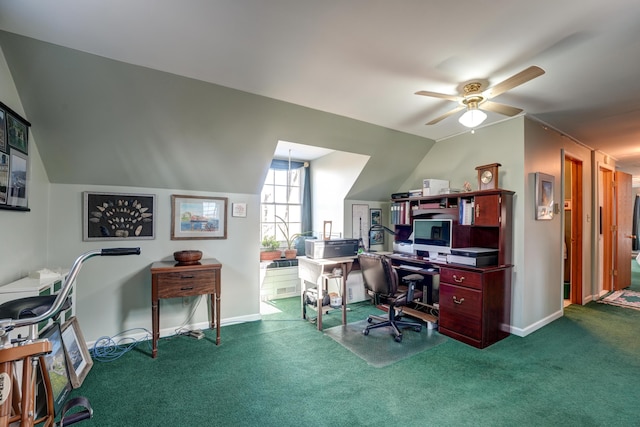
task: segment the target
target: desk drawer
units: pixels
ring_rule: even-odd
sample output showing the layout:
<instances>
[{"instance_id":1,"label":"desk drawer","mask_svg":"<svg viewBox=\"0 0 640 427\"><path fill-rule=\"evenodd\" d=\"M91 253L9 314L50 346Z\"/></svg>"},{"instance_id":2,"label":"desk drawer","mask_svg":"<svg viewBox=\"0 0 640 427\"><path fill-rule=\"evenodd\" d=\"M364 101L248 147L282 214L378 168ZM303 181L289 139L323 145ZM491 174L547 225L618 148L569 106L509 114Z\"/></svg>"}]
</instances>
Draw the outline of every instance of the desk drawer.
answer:
<instances>
[{"instance_id":1,"label":"desk drawer","mask_svg":"<svg viewBox=\"0 0 640 427\"><path fill-rule=\"evenodd\" d=\"M445 328L477 340L482 339L482 292L464 287L441 283L440 288L440 325Z\"/></svg>"},{"instance_id":2,"label":"desk drawer","mask_svg":"<svg viewBox=\"0 0 640 427\"><path fill-rule=\"evenodd\" d=\"M158 298L167 298L199 295L209 293L213 293L215 289L215 275L214 271L198 271L196 272L182 272L162 273L157 275L158 291Z\"/></svg>"},{"instance_id":3,"label":"desk drawer","mask_svg":"<svg viewBox=\"0 0 640 427\"><path fill-rule=\"evenodd\" d=\"M443 282L482 290L482 273L468 271L459 269L445 268L441 268L440 273L440 282Z\"/></svg>"}]
</instances>

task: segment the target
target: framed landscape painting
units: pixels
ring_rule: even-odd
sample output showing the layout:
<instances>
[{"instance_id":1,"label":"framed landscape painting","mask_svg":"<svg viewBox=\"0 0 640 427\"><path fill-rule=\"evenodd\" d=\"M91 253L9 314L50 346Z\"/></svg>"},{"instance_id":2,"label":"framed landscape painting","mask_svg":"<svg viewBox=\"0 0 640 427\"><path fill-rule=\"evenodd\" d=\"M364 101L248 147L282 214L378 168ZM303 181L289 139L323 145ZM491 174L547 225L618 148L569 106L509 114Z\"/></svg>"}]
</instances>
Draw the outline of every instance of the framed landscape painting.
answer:
<instances>
[{"instance_id":1,"label":"framed landscape painting","mask_svg":"<svg viewBox=\"0 0 640 427\"><path fill-rule=\"evenodd\" d=\"M206 239L227 239L227 198L219 197L209 197L178 195L172 195L171 198L172 209L171 240Z\"/></svg>"}]
</instances>

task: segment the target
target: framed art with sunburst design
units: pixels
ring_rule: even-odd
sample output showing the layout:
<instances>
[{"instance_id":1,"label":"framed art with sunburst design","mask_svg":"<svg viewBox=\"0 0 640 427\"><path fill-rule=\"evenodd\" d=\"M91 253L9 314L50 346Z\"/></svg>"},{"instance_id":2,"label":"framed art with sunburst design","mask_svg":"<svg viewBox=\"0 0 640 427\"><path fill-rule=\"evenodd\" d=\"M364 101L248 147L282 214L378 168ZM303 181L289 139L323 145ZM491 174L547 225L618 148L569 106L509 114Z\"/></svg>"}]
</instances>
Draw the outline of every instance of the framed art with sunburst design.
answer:
<instances>
[{"instance_id":1,"label":"framed art with sunburst design","mask_svg":"<svg viewBox=\"0 0 640 427\"><path fill-rule=\"evenodd\" d=\"M121 194L84 192L83 241L100 240L130 240L155 239L155 225L156 197L152 194Z\"/></svg>"}]
</instances>

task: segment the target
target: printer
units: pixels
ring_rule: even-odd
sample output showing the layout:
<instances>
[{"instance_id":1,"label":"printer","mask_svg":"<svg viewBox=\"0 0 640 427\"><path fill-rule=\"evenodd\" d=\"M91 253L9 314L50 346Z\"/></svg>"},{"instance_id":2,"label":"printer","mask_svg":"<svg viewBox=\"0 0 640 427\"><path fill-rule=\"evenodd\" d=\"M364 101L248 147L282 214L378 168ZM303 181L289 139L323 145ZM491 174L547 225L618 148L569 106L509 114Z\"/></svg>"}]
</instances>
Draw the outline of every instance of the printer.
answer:
<instances>
[{"instance_id":1,"label":"printer","mask_svg":"<svg viewBox=\"0 0 640 427\"><path fill-rule=\"evenodd\" d=\"M307 257L315 259L345 257L358 255L359 239L335 239L329 240L309 239L305 241L305 253Z\"/></svg>"}]
</instances>

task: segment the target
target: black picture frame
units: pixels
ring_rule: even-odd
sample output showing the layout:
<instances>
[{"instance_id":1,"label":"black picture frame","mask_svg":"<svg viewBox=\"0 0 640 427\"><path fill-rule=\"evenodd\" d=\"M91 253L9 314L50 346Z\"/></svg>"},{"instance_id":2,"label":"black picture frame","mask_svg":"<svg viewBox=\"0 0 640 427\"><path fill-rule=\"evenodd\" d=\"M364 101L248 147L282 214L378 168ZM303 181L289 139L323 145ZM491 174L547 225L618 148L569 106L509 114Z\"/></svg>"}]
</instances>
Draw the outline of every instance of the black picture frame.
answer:
<instances>
[{"instance_id":1,"label":"black picture frame","mask_svg":"<svg viewBox=\"0 0 640 427\"><path fill-rule=\"evenodd\" d=\"M152 194L87 192L83 192L83 241L106 240L148 240L155 239L155 230L156 196Z\"/></svg>"},{"instance_id":2,"label":"black picture frame","mask_svg":"<svg viewBox=\"0 0 640 427\"><path fill-rule=\"evenodd\" d=\"M4 108L0 108L0 151L5 152L7 152L6 123L6 116L7 114Z\"/></svg>"},{"instance_id":3,"label":"black picture frame","mask_svg":"<svg viewBox=\"0 0 640 427\"><path fill-rule=\"evenodd\" d=\"M8 200L8 195L10 167L10 157L8 153L0 152L0 206L5 206Z\"/></svg>"},{"instance_id":4,"label":"black picture frame","mask_svg":"<svg viewBox=\"0 0 640 427\"><path fill-rule=\"evenodd\" d=\"M8 210L29 211L28 202L29 178L29 131L30 123L6 105L0 102L0 209Z\"/></svg>"},{"instance_id":5,"label":"black picture frame","mask_svg":"<svg viewBox=\"0 0 640 427\"><path fill-rule=\"evenodd\" d=\"M9 146L22 152L28 155L28 127L24 120L12 113L8 113L6 116L6 132L7 142Z\"/></svg>"}]
</instances>

